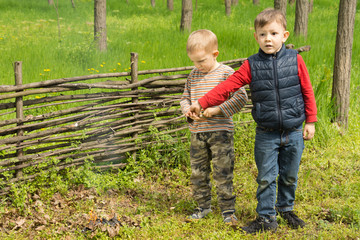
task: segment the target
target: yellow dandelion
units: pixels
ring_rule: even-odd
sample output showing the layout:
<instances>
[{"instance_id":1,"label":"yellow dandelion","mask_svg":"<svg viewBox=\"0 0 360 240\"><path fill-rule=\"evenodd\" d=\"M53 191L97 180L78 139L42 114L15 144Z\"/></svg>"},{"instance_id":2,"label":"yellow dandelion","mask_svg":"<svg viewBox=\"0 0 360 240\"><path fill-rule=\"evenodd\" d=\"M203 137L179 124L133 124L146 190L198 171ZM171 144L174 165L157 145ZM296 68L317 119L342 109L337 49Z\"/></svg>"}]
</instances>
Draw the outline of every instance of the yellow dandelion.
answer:
<instances>
[{"instance_id":1,"label":"yellow dandelion","mask_svg":"<svg viewBox=\"0 0 360 240\"><path fill-rule=\"evenodd\" d=\"M99 72L99 70L96 70L96 72Z\"/></svg>"},{"instance_id":2,"label":"yellow dandelion","mask_svg":"<svg viewBox=\"0 0 360 240\"><path fill-rule=\"evenodd\" d=\"M104 62L102 62L102 64L107 64Z\"/></svg>"},{"instance_id":3,"label":"yellow dandelion","mask_svg":"<svg viewBox=\"0 0 360 240\"><path fill-rule=\"evenodd\" d=\"M146 63L146 62L142 60L141 63Z\"/></svg>"},{"instance_id":4,"label":"yellow dandelion","mask_svg":"<svg viewBox=\"0 0 360 240\"><path fill-rule=\"evenodd\" d=\"M38 96L35 96L36 99L40 99L42 97Z\"/></svg>"},{"instance_id":5,"label":"yellow dandelion","mask_svg":"<svg viewBox=\"0 0 360 240\"><path fill-rule=\"evenodd\" d=\"M129 69L125 68L124 70L127 71Z\"/></svg>"},{"instance_id":6,"label":"yellow dandelion","mask_svg":"<svg viewBox=\"0 0 360 240\"><path fill-rule=\"evenodd\" d=\"M44 74L40 73L39 75L42 76Z\"/></svg>"},{"instance_id":7,"label":"yellow dandelion","mask_svg":"<svg viewBox=\"0 0 360 240\"><path fill-rule=\"evenodd\" d=\"M103 64L100 64L101 67L103 67Z\"/></svg>"},{"instance_id":8,"label":"yellow dandelion","mask_svg":"<svg viewBox=\"0 0 360 240\"><path fill-rule=\"evenodd\" d=\"M118 62L117 64L120 66L121 66L121 63Z\"/></svg>"},{"instance_id":9,"label":"yellow dandelion","mask_svg":"<svg viewBox=\"0 0 360 240\"><path fill-rule=\"evenodd\" d=\"M93 68L91 68L91 70L96 70Z\"/></svg>"}]
</instances>

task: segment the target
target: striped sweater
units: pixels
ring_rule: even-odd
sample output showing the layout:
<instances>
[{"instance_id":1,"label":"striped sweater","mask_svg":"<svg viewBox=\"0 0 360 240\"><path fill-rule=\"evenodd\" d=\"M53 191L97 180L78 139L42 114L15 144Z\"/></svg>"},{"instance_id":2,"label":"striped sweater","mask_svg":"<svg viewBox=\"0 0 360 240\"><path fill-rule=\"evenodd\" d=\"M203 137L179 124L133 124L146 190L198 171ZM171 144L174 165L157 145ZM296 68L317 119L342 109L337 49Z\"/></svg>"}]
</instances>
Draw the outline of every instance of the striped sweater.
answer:
<instances>
[{"instance_id":1,"label":"striped sweater","mask_svg":"<svg viewBox=\"0 0 360 240\"><path fill-rule=\"evenodd\" d=\"M191 104L203 96L209 91L229 77L234 71L231 67L221 64L220 66L214 70L208 73L202 73L196 68L191 71L188 77L180 103L182 111L184 114L189 111ZM229 96L229 99L219 106L223 114L197 121L192 121L189 125L189 130L193 133L203 132L224 131L233 132L234 130L232 115L241 110L248 100L246 92L242 87L238 91Z\"/></svg>"}]
</instances>

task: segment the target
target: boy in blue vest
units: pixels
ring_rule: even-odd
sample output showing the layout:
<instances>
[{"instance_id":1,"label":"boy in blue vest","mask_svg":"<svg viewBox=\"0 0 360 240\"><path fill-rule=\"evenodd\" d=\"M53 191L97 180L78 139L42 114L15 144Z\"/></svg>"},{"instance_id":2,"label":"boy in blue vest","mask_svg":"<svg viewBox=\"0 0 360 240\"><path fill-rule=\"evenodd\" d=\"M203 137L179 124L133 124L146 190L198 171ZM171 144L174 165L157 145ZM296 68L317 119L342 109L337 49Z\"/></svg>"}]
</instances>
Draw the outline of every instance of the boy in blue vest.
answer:
<instances>
[{"instance_id":1,"label":"boy in blue vest","mask_svg":"<svg viewBox=\"0 0 360 240\"><path fill-rule=\"evenodd\" d=\"M241 228L248 233L255 233L269 230L275 231L278 226L275 215L279 214L294 229L305 226L305 222L298 217L293 211L300 161L304 146L304 140L311 140L315 133L315 123L317 119L317 111L314 94L306 66L302 58L296 50L286 49L284 44L290 34L286 29L286 18L280 11L272 9L265 9L254 19L255 31L254 36L260 47L259 52L249 57L239 69L231 76L193 104L190 110L194 116L198 116L200 110L220 104L225 101L230 93L235 91L246 84L250 84L251 96L253 105L252 116L257 124L254 153L258 172L257 182L258 186L256 195L258 202L256 210L258 217L247 226ZM205 110L204 117L208 114ZM302 126L305 120L304 129Z\"/></svg>"}]
</instances>

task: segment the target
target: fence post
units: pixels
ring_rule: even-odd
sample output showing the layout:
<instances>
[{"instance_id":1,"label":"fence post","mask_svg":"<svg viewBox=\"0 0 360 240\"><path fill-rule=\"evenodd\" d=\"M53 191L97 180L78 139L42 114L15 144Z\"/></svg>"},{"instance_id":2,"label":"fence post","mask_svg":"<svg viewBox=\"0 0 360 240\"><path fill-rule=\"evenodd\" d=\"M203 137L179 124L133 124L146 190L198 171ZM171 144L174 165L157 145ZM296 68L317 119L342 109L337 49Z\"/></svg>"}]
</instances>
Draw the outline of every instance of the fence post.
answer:
<instances>
[{"instance_id":1,"label":"fence post","mask_svg":"<svg viewBox=\"0 0 360 240\"><path fill-rule=\"evenodd\" d=\"M22 61L18 61L14 63L15 86L21 86L22 84ZM23 98L21 95L20 97L16 97L16 117L19 121L24 119L23 108ZM16 157L20 157L24 155L23 149L19 148L16 152ZM24 174L23 173L21 169L20 169L16 171L16 177L20 177ZM20 130L17 131L17 136L23 136L24 132L21 128ZM21 141L17 142L17 147L21 146ZM20 126L24 123L20 122L16 124L18 125L16 126ZM20 91L15 91L17 92L22 91L24 90L18 90Z\"/></svg>"},{"instance_id":2,"label":"fence post","mask_svg":"<svg viewBox=\"0 0 360 240\"><path fill-rule=\"evenodd\" d=\"M130 63L131 71L131 84L134 83L136 83L138 80L138 53L132 52L131 53L131 65ZM138 103L138 97L133 97L132 99L132 103ZM136 160L136 151L134 151L132 157L133 155L133 159ZM138 134L136 133L134 133L133 137L136 138L137 138ZM131 90L138 90L138 87L134 87L136 88L132 88ZM135 119L138 115L138 113L135 113ZM135 121L136 123L136 120Z\"/></svg>"}]
</instances>

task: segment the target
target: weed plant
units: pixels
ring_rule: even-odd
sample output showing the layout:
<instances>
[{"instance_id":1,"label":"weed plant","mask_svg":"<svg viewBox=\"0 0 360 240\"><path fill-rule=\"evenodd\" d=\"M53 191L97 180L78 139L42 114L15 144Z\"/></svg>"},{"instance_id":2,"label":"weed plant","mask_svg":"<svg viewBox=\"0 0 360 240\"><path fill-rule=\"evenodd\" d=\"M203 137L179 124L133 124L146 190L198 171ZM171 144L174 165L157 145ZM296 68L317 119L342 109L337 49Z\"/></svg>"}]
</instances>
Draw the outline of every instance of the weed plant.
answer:
<instances>
[{"instance_id":1,"label":"weed plant","mask_svg":"<svg viewBox=\"0 0 360 240\"><path fill-rule=\"evenodd\" d=\"M111 189L117 189L126 196L131 192L131 199L138 204L136 211L128 212L131 216L141 216L141 229L123 226L118 239L359 239L360 219L360 135L359 130L360 104L358 96L360 92L360 31L354 32L351 84L351 96L348 131L344 132L330 122L332 115L331 91L338 9L339 1L316 0L311 14L309 14L308 38L294 36L295 5L288 5L287 15L290 37L287 42L298 46L311 45L311 51L302 54L307 66L314 89L318 108L318 119L316 137L311 141L307 142L300 169L296 206L298 213L308 224L303 230L290 230L280 218L280 226L277 233L266 233L249 236L225 227L217 209L216 193L213 199L214 213L208 219L192 224L184 224L184 217L191 212L195 205L191 197L189 182L190 170L188 153L189 143L179 143L172 137L152 129L155 144L138 152L136 160L130 155L126 169L116 172L92 172L91 158L83 167L64 170L60 175L55 168L46 173L42 173L32 182L12 187L12 196L3 198L2 203L9 202L24 215L29 214L30 195L38 192L44 201L57 192L64 194L75 185L83 184L88 188L95 187L100 195ZM48 5L46 1L29 0L25 1L11 0L0 0L0 50L2 54L0 61L0 85L14 85L12 62L22 60L24 84L43 80L101 73L129 71L130 52L139 52L139 70L187 66L192 65L186 55L185 46L189 32L180 33L181 1L174 1L174 11L167 11L165 1L156 1L156 7L152 8L149 1L137 0L121 1L107 0L107 28L108 50L103 53L96 51L93 40L93 0L77 0L75 10L67 0L54 1L58 7L60 19L58 19L54 7ZM238 6L233 6L231 16L226 16L222 0L197 1L197 9L194 8L192 30L206 28L215 32L219 40L219 61L251 56L259 49L253 38L253 20L262 9L273 6L273 0L263 0L255 7L250 0L239 0ZM237 125L235 135L236 163L235 168L234 189L237 197L236 212L242 226L256 216L256 181L257 171L254 161L253 150L255 127L253 123L245 126ZM65 235L75 239L87 239L80 231L65 233L56 231L51 227L40 231L38 235L52 239L63 239ZM21 232L0 233L2 239L26 239L26 231ZM97 204L80 202L77 210L85 213ZM252 119L248 114L233 117L238 122ZM106 232L98 232L93 239L108 239ZM355 28L359 25L360 9L358 1ZM0 205L0 217L5 211L5 207ZM117 211L128 211L118 207Z\"/></svg>"}]
</instances>

